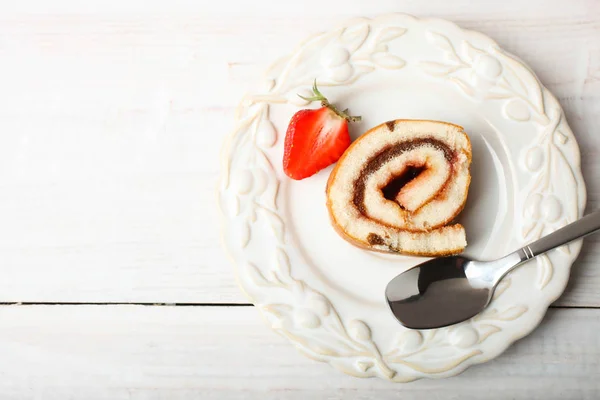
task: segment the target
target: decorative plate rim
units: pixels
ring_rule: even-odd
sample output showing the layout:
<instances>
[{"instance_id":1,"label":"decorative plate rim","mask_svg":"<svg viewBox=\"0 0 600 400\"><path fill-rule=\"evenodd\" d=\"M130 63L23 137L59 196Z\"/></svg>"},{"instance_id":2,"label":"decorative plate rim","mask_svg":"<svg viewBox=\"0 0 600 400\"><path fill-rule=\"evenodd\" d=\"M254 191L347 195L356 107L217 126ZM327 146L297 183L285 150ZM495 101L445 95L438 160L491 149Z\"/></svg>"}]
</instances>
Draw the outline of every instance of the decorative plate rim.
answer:
<instances>
[{"instance_id":1,"label":"decorative plate rim","mask_svg":"<svg viewBox=\"0 0 600 400\"><path fill-rule=\"evenodd\" d=\"M369 327L363 321L353 320L347 323L342 320L329 300L324 295L291 276L289 258L284 250L285 246L283 223L272 209L257 203L258 207L253 209L250 218L256 220L256 213L263 213L270 222L275 236L281 236L282 247L276 249L274 270L267 271L273 275L267 276L252 264L247 265L257 282L266 286L290 286L289 291L309 302L318 310L317 314L311 311L299 316L295 309L294 321L300 320L305 328L315 328L326 322L348 339L346 345L370 356L350 360L351 364L323 356L319 349L315 350L295 336L286 325L288 316L285 311L274 309L272 305L260 303L248 292L241 279L239 263L235 259L234 251L225 236L228 232L227 213L235 210L239 211L240 203L238 196L233 206L227 204L225 192L230 186L230 166L226 156L234 149L233 139L248 121L243 112L256 105L253 99L258 98L264 104L283 102L275 96L270 99L267 93L255 96L245 95L236 110L236 128L227 138L222 148L221 160L223 164L217 192L220 211L222 241L228 254L235 264L238 285L251 302L258 306L261 314L274 330L286 337L303 353L311 358L329 363L343 372L356 376L365 377L378 376L397 382L406 382L421 378L443 378L459 374L472 365L485 362L500 355L515 341L527 335L538 326L551 303L562 294L568 282L568 274L553 293L546 293L539 298L540 306L538 313L529 313L529 323L523 324L504 340L496 345L487 357L472 357L483 355L482 351L464 358L444 369L430 371L412 367L416 372L412 375L405 375L388 367L384 356L372 339ZM575 207L575 220L581 216L586 202L586 189L581 170L580 151L573 134L565 121L562 108L552 93L541 84L531 69L516 57L504 51L494 40L479 32L461 28L455 23L437 18L418 18L404 13L391 13L372 18L354 18L329 31L313 35L298 45L290 54L279 59L266 71L271 71L286 60L292 59L308 44L315 40L337 32L340 37L349 29L367 23L368 30L356 48L350 52L351 57L369 39L371 25L391 20L403 20L436 27L429 39L436 46L449 53L453 52L457 59L452 60L452 53L449 58L454 64L444 64L437 62L421 62L423 70L431 75L443 76L451 80L466 94L470 89L463 79L451 75L462 68L459 63L464 63L451 42L434 31L442 26L460 33L464 37L474 37L486 43L486 47L495 48L502 54L510 59L536 82L539 89L539 104L543 112L547 101L555 104L559 113L553 122L544 112L543 116L549 126L554 124L550 136L550 146L556 146L554 137L559 127L566 128L566 132L559 132L558 140L572 140L575 145L570 148L571 162L562 155L573 176L577 195ZM406 32L406 28L389 26L378 31L379 42L369 43L372 53L368 55L367 62L352 64L352 71L333 65L346 55L337 53L330 62L337 70L324 82L320 80L321 85L349 84L365 73L371 72L374 64L379 67L389 69L402 69L406 63L402 58L388 53L386 42L399 38ZM269 186L269 178L253 172L248 176L243 176L238 183L238 191L254 191L256 196L269 197L275 210L279 184ZM268 118L268 104L265 109L258 112L258 121L251 138L259 148L267 149L276 142L276 132ZM523 240L530 241L542 235L548 227L537 219L532 218L532 228L522 232ZM568 246L568 273L580 251L581 241ZM267 78L264 85L268 94L280 82ZM525 114L516 108L512 111L504 111L516 121ZM528 104L528 119L535 110L535 100ZM534 182L530 196L539 195L538 182ZM528 310L512 312L509 321L517 318ZM492 95L505 97L506 93L491 90ZM272 167L266 155L262 166ZM258 133L259 124L267 124L267 128ZM301 105L295 97L284 100ZM417 338L413 337L408 340L424 341L423 334ZM250 239L250 231L247 235L245 246ZM542 288L553 278L551 274ZM566 222L572 222L570 217L565 217ZM245 234L242 227L242 243ZM551 225L550 230L559 228ZM539 180L545 174L539 173ZM350 42L349 47L357 45ZM253 184L261 189L252 188Z\"/></svg>"}]
</instances>

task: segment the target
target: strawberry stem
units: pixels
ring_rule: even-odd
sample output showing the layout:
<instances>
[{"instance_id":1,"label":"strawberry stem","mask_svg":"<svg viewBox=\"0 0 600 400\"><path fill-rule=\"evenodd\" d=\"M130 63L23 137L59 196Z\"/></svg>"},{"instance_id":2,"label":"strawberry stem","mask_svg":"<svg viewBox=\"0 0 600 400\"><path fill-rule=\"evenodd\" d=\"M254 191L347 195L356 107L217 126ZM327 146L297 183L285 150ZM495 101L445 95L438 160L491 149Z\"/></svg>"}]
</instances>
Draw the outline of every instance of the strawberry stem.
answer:
<instances>
[{"instance_id":1,"label":"strawberry stem","mask_svg":"<svg viewBox=\"0 0 600 400\"><path fill-rule=\"evenodd\" d=\"M339 109L329 102L327 98L318 90L317 82L315 78L314 83L312 88L314 96L309 97L305 97L298 94L299 97L307 101L311 102L316 101L320 101L322 106L328 108L334 112L335 114L349 122L357 122L361 120L361 116L351 116L348 109L341 111Z\"/></svg>"}]
</instances>

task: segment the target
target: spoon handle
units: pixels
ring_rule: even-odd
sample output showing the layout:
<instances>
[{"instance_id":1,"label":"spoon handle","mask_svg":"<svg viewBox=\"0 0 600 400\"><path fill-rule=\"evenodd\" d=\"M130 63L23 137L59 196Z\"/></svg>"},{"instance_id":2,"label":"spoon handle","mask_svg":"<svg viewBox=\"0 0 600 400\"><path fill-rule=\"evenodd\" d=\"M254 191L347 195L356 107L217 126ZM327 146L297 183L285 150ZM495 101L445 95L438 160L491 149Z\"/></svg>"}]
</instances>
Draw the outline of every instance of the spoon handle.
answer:
<instances>
[{"instance_id":1,"label":"spoon handle","mask_svg":"<svg viewBox=\"0 0 600 400\"><path fill-rule=\"evenodd\" d=\"M600 228L600 210L583 217L579 220L567 225L560 229L520 249L517 252L523 261L530 259L546 252L593 233L597 232Z\"/></svg>"}]
</instances>

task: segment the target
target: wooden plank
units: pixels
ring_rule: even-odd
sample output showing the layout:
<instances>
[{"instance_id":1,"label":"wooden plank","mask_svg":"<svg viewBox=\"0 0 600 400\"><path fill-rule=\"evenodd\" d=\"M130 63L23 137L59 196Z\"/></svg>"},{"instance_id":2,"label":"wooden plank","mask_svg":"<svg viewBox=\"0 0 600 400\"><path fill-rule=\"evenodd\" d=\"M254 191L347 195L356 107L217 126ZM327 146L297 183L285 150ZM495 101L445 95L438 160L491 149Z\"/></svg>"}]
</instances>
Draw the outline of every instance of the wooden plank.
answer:
<instances>
[{"instance_id":1,"label":"wooden plank","mask_svg":"<svg viewBox=\"0 0 600 400\"><path fill-rule=\"evenodd\" d=\"M445 380L424 380L402 385L375 379L362 379L345 376L326 365L305 358L283 339L270 331L262 322L253 307L191 307L121 306L4 306L0 308L1 331L0 391L3 399L42 399L47 400L78 399L94 400L99 399L297 399L315 398L332 399L482 399L596 399L600 394L600 340L597 333L600 328L600 310L587 309L569 310L551 310L540 328L529 337L520 341L499 358L489 363L471 368L461 376Z\"/></svg>"},{"instance_id":2,"label":"wooden plank","mask_svg":"<svg viewBox=\"0 0 600 400\"><path fill-rule=\"evenodd\" d=\"M401 3L393 0L362 2L308 0L302 8L286 7L276 0L215 2L209 9L201 1L181 0L166 3L105 1L100 11L74 0L4 2L0 6L0 183L0 302L146 302L233 303L246 301L233 282L232 269L220 248L214 191L218 175L218 154L224 134L232 127L233 107L270 62L287 52L303 38L350 17L398 11L447 18L495 37L504 47L525 59L560 99L583 150L584 173L588 183L590 209L596 209L600 199L600 142L595 134L600 123L600 5L595 0L474 2L467 0ZM576 269L568 292L559 303L563 305L600 306L600 269L596 268L598 238L590 238Z\"/></svg>"}]
</instances>

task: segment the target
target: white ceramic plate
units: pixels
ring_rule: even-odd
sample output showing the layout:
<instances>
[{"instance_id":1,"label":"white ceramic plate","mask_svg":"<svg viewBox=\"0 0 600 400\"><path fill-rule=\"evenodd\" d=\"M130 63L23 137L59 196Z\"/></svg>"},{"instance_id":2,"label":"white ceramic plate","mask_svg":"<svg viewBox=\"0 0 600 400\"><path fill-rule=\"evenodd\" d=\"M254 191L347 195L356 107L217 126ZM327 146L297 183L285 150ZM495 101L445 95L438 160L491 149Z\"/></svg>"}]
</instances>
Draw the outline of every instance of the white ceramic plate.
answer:
<instances>
[{"instance_id":1,"label":"white ceramic plate","mask_svg":"<svg viewBox=\"0 0 600 400\"><path fill-rule=\"evenodd\" d=\"M226 249L235 261L238 282L272 327L309 357L327 362L346 373L360 377L377 376L398 382L455 375L469 366L495 358L513 342L529 333L540 321L550 303L561 294L568 280L570 266L580 250L580 242L564 247L519 268L503 280L491 305L481 315L456 326L426 331L410 331L398 324L385 305L384 287L392 277L424 259L394 255L382 255L355 248L339 237L330 225L325 204L325 185L331 168L299 183L286 178L281 167L283 137L291 115L306 105L296 94L309 94L314 78L331 101L363 117L362 122L351 127L353 137L384 121L400 118L443 120L462 125L471 138L473 149L472 182L467 205L459 220L465 225L469 244L465 253L481 259L493 259L581 217L586 195L579 164L579 149L557 100L540 83L528 67L484 35L462 29L447 21L395 14L372 19L354 19L338 29L312 37L270 67L259 91L245 96L238 109L236 127L223 149L223 178L219 190Z\"/></svg>"}]
</instances>

